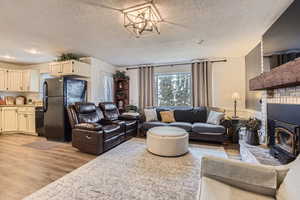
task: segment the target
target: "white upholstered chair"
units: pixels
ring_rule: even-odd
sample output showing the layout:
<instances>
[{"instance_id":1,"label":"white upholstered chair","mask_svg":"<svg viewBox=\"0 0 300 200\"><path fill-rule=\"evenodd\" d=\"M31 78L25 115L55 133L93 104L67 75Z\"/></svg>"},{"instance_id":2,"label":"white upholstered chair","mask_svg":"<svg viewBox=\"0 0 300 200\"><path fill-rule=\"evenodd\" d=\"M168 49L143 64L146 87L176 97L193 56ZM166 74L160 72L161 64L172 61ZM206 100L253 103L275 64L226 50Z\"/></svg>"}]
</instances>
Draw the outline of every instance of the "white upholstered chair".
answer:
<instances>
[{"instance_id":1,"label":"white upholstered chair","mask_svg":"<svg viewBox=\"0 0 300 200\"><path fill-rule=\"evenodd\" d=\"M202 158L201 173L201 177L200 200L275 200L300 200L300 156L290 164L276 167L263 165L252 164L239 161L208 156Z\"/></svg>"}]
</instances>

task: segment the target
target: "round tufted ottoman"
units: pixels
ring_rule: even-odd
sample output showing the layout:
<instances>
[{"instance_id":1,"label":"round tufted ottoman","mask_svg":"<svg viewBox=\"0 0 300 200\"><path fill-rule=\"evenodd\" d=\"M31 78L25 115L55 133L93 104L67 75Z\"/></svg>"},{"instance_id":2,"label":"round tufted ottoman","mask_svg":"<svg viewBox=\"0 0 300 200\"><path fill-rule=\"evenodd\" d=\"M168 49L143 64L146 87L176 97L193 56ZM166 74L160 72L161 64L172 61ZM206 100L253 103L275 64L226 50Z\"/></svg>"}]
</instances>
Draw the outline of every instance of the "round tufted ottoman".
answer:
<instances>
[{"instance_id":1,"label":"round tufted ottoman","mask_svg":"<svg viewBox=\"0 0 300 200\"><path fill-rule=\"evenodd\" d=\"M147 142L147 148L151 153L162 156L177 156L182 155L188 152L188 143L189 145L188 139L189 141L188 133L183 129L175 127L167 126L158 126L160 127L155 127L148 130L146 144Z\"/></svg>"}]
</instances>

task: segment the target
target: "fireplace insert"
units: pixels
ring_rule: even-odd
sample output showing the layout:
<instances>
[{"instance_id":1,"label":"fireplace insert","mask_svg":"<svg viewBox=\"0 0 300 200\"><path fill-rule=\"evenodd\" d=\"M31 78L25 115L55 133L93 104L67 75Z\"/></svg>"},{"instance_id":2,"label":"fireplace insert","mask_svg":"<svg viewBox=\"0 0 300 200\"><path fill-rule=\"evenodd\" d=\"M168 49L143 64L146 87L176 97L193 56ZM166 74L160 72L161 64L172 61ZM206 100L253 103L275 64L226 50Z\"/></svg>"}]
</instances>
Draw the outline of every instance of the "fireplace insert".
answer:
<instances>
[{"instance_id":1,"label":"fireplace insert","mask_svg":"<svg viewBox=\"0 0 300 200\"><path fill-rule=\"evenodd\" d=\"M291 124L284 122L276 120L269 120L268 129L270 152L274 157L278 158L281 163L285 164L290 162L294 160L299 153L299 126L294 124Z\"/></svg>"}]
</instances>

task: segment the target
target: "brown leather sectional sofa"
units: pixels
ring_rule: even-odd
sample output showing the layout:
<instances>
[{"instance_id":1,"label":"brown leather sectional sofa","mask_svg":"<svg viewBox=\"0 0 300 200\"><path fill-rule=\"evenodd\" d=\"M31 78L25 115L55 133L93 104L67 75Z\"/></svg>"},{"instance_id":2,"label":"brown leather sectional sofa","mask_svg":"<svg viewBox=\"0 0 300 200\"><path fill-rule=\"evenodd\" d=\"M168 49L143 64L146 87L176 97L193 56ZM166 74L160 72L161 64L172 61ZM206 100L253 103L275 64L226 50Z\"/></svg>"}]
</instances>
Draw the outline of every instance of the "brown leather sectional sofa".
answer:
<instances>
[{"instance_id":1,"label":"brown leather sectional sofa","mask_svg":"<svg viewBox=\"0 0 300 200\"><path fill-rule=\"evenodd\" d=\"M80 150L80 151L93 154L98 155L108 150L129 139L135 135L137 131L137 120L128 118L121 118L118 110L116 106L112 103L101 103L99 107L92 103L75 103L75 105L71 105L68 109L68 114L70 123L72 130L72 145Z\"/></svg>"}]
</instances>

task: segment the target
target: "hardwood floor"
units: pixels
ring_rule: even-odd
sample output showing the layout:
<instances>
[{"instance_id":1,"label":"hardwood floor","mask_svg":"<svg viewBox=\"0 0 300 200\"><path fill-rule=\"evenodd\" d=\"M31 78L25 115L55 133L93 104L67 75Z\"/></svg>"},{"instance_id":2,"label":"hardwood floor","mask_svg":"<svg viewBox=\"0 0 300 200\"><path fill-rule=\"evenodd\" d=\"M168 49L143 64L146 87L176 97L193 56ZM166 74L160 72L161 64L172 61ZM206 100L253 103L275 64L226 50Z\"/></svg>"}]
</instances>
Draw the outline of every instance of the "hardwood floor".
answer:
<instances>
[{"instance_id":1,"label":"hardwood floor","mask_svg":"<svg viewBox=\"0 0 300 200\"><path fill-rule=\"evenodd\" d=\"M23 145L39 141L46 141L46 139L41 137L31 136L19 134L12 135L0 135L0 200L14 200L21 199L45 186L95 158L96 156L91 155L79 152L78 150L72 147L70 143L58 143L58 145L48 150L42 150L26 146Z\"/></svg>"},{"instance_id":2,"label":"hardwood floor","mask_svg":"<svg viewBox=\"0 0 300 200\"><path fill-rule=\"evenodd\" d=\"M16 200L21 199L45 186L61 177L88 162L96 157L96 156L91 155L79 152L78 150L72 147L70 143L57 143L57 146L47 150L43 150L26 146L24 145L40 141L46 141L46 138L19 134L14 134L12 135L0 135L0 200ZM239 155L238 146L231 144L225 144L224 148L229 158L238 159ZM194 143L198 143L208 145L217 145L217 144L197 142L191 142Z\"/></svg>"}]
</instances>

